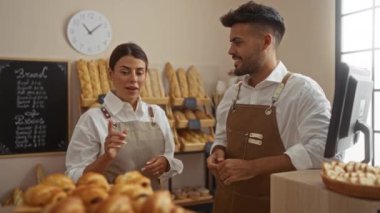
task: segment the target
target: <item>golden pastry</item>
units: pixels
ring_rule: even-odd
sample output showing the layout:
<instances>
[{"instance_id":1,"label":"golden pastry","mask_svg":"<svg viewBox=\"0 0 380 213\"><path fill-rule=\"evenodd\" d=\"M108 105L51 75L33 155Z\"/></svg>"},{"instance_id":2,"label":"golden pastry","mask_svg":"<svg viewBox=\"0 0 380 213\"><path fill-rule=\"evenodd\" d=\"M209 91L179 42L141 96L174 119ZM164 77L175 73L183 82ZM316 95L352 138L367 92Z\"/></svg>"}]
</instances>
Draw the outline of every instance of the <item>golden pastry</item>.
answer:
<instances>
[{"instance_id":1,"label":"golden pastry","mask_svg":"<svg viewBox=\"0 0 380 213\"><path fill-rule=\"evenodd\" d=\"M65 192L59 187L45 184L38 184L36 185L28 188L25 193L24 196L24 200L26 205L38 207L36 206L42 207L47 205L48 204L54 203L59 201L63 199L67 196Z\"/></svg>"},{"instance_id":2,"label":"golden pastry","mask_svg":"<svg viewBox=\"0 0 380 213\"><path fill-rule=\"evenodd\" d=\"M98 207L96 211L98 213L134 213L134 212L131 200L126 196L120 195L112 195L107 199L101 202Z\"/></svg>"},{"instance_id":3,"label":"golden pastry","mask_svg":"<svg viewBox=\"0 0 380 213\"><path fill-rule=\"evenodd\" d=\"M173 98L181 98L182 96L179 86L178 80L175 72L174 69L170 63L169 62L165 64L165 73L169 83L169 95Z\"/></svg>"},{"instance_id":4,"label":"golden pastry","mask_svg":"<svg viewBox=\"0 0 380 213\"><path fill-rule=\"evenodd\" d=\"M102 174L94 172L85 172L78 180L77 185L78 187L84 185L93 185L98 186L105 189L107 192L110 188L110 187L106 179Z\"/></svg>"},{"instance_id":5,"label":"golden pastry","mask_svg":"<svg viewBox=\"0 0 380 213\"><path fill-rule=\"evenodd\" d=\"M53 173L55 174L48 175L42 183L45 184L61 187L64 192L68 193L72 192L75 188L75 185L71 178L61 173Z\"/></svg>"}]
</instances>

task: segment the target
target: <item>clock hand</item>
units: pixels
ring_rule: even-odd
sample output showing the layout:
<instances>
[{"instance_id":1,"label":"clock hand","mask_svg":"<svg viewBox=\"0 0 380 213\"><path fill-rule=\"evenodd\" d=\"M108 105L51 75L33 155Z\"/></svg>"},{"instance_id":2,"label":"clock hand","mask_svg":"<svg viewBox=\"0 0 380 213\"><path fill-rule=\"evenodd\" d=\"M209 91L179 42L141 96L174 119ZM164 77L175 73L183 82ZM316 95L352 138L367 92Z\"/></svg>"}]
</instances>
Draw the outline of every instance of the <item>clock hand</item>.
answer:
<instances>
[{"instance_id":1,"label":"clock hand","mask_svg":"<svg viewBox=\"0 0 380 213\"><path fill-rule=\"evenodd\" d=\"M82 25L86 30L88 34L92 34L92 33L85 24L82 24Z\"/></svg>"},{"instance_id":2,"label":"clock hand","mask_svg":"<svg viewBox=\"0 0 380 213\"><path fill-rule=\"evenodd\" d=\"M94 29L90 31L90 35L91 34L99 28L102 24L98 24L100 25L97 25Z\"/></svg>"}]
</instances>

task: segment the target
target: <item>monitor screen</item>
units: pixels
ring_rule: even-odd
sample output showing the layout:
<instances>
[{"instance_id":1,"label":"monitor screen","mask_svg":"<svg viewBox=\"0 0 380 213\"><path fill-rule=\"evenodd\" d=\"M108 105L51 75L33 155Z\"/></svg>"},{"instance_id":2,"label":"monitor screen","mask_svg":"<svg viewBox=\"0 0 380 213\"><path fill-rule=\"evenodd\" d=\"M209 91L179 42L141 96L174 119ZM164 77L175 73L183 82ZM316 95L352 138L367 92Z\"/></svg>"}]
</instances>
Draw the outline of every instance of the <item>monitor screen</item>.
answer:
<instances>
[{"instance_id":1,"label":"monitor screen","mask_svg":"<svg viewBox=\"0 0 380 213\"><path fill-rule=\"evenodd\" d=\"M336 66L335 87L334 98L332 107L332 111L325 149L324 157L329 158L333 157L337 154L341 154L343 151L352 146L357 142L359 133L362 132L365 137L365 157L364 162L369 163L373 158L373 153L372 134L371 130L366 123L372 98L373 84L369 70L346 65L345 63L341 63Z\"/></svg>"}]
</instances>

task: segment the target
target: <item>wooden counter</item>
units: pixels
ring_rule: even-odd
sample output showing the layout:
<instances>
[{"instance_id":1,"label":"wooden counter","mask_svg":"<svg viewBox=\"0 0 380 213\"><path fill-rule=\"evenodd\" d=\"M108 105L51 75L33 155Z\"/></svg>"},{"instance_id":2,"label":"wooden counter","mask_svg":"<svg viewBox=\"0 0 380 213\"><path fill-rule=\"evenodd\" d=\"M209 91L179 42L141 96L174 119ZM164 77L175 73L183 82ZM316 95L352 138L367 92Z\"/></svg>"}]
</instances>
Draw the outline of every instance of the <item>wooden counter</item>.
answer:
<instances>
[{"instance_id":1,"label":"wooden counter","mask_svg":"<svg viewBox=\"0 0 380 213\"><path fill-rule=\"evenodd\" d=\"M327 189L322 181L320 174L321 170L305 170L301 171L296 171L273 174L271 177L271 213L287 213L291 212L298 213L359 213L376 213L380 212L380 201L355 198L336 193Z\"/></svg>"}]
</instances>

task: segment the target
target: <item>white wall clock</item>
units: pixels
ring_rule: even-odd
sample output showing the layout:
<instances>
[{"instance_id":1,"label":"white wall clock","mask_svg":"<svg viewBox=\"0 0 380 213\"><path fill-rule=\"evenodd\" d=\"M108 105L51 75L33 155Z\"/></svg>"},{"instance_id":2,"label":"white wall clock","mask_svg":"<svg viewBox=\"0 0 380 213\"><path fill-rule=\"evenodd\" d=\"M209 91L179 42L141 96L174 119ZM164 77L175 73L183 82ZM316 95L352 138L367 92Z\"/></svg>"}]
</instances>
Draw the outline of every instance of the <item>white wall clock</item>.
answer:
<instances>
[{"instance_id":1,"label":"white wall clock","mask_svg":"<svg viewBox=\"0 0 380 213\"><path fill-rule=\"evenodd\" d=\"M82 10L73 15L70 19L67 26L67 36L70 43L74 49L81 53L88 55L95 55L100 53L104 51L109 45L111 41L112 37L112 29L110 24L106 17L102 14L96 11L90 10Z\"/></svg>"}]
</instances>

